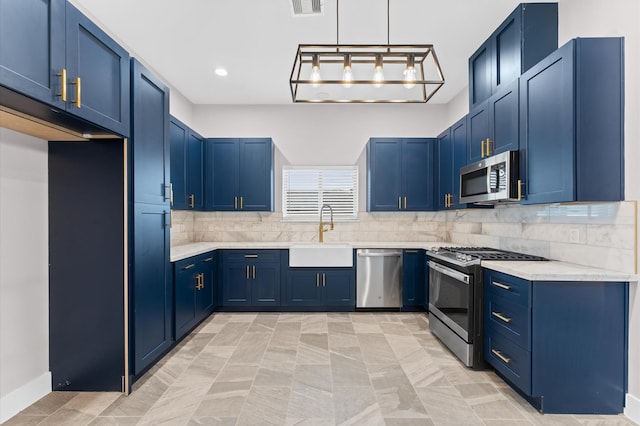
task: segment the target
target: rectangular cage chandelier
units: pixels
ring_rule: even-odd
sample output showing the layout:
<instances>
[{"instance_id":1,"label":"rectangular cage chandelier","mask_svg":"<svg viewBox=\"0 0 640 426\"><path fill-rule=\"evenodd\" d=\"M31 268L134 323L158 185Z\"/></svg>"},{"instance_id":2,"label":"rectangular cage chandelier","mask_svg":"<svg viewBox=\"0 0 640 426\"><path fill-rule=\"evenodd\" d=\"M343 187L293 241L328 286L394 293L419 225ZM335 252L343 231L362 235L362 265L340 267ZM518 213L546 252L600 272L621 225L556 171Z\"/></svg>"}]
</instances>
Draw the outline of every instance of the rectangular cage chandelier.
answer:
<instances>
[{"instance_id":1,"label":"rectangular cage chandelier","mask_svg":"<svg viewBox=\"0 0 640 426\"><path fill-rule=\"evenodd\" d=\"M290 77L290 86L293 102L298 103L426 103L444 84L443 74L433 46L429 44L403 45L389 44L389 0L387 0L387 45L365 45L361 44L341 45L339 41L339 0L337 0L336 17L336 44L299 44Z\"/></svg>"},{"instance_id":2,"label":"rectangular cage chandelier","mask_svg":"<svg viewBox=\"0 0 640 426\"><path fill-rule=\"evenodd\" d=\"M444 78L433 45L315 45L299 44L290 79L291 94L294 102L321 103L425 103L444 85Z\"/></svg>"}]
</instances>

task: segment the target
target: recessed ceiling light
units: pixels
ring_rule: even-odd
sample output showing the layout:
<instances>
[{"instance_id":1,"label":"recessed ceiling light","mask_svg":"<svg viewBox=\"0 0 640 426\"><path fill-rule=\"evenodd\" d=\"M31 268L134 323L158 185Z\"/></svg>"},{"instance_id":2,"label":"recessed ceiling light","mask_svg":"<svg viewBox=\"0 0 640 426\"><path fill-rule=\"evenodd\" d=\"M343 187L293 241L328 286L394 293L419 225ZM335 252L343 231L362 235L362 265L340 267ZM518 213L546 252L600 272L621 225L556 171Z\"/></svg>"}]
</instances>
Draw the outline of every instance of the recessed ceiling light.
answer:
<instances>
[{"instance_id":1,"label":"recessed ceiling light","mask_svg":"<svg viewBox=\"0 0 640 426\"><path fill-rule=\"evenodd\" d=\"M221 67L217 67L215 70L215 74L222 77L226 77L228 75L228 71L224 68Z\"/></svg>"}]
</instances>

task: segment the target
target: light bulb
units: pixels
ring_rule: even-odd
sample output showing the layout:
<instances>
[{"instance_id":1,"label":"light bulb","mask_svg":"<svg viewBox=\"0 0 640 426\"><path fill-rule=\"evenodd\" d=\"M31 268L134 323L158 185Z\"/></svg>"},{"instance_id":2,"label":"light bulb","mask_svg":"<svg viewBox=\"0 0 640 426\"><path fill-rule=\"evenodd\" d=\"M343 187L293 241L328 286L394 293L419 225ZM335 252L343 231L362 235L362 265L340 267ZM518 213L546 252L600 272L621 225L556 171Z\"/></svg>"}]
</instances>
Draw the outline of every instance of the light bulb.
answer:
<instances>
[{"instance_id":1,"label":"light bulb","mask_svg":"<svg viewBox=\"0 0 640 426\"><path fill-rule=\"evenodd\" d=\"M375 62L375 70L373 76L373 80L377 83L374 83L374 87L378 88L382 87L382 83L384 80L383 66L382 57L381 55L376 55Z\"/></svg>"},{"instance_id":2,"label":"light bulb","mask_svg":"<svg viewBox=\"0 0 640 426\"><path fill-rule=\"evenodd\" d=\"M343 87L348 88L352 86L351 82L353 81L353 73L351 67L351 57L348 53L344 58L343 80Z\"/></svg>"},{"instance_id":3,"label":"light bulb","mask_svg":"<svg viewBox=\"0 0 640 426\"><path fill-rule=\"evenodd\" d=\"M404 71L404 87L408 89L415 87L415 83L417 79L416 77L415 62L413 54L407 57L407 63L406 68Z\"/></svg>"},{"instance_id":4,"label":"light bulb","mask_svg":"<svg viewBox=\"0 0 640 426\"><path fill-rule=\"evenodd\" d=\"M404 87L408 89L415 87L416 77L416 72L415 68L408 68L404 70Z\"/></svg>"},{"instance_id":5,"label":"light bulb","mask_svg":"<svg viewBox=\"0 0 640 426\"><path fill-rule=\"evenodd\" d=\"M312 82L312 86L313 88L317 88L320 86L319 81L321 81L320 68L319 59L318 55L313 55L312 62L312 69L310 77L310 79Z\"/></svg>"},{"instance_id":6,"label":"light bulb","mask_svg":"<svg viewBox=\"0 0 640 426\"><path fill-rule=\"evenodd\" d=\"M351 83L353 80L353 73L351 67L345 67L343 73L343 77L342 79L344 82L342 87L349 88L353 85Z\"/></svg>"}]
</instances>

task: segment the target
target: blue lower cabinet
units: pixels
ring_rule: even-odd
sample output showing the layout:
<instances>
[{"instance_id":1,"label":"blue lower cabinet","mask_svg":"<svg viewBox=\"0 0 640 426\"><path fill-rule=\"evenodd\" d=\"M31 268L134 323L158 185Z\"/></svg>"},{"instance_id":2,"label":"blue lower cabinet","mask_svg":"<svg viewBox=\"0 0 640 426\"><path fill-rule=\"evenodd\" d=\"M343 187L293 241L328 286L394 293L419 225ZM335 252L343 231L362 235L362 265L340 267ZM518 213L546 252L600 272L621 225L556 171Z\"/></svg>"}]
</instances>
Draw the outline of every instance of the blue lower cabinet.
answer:
<instances>
[{"instance_id":1,"label":"blue lower cabinet","mask_svg":"<svg viewBox=\"0 0 640 426\"><path fill-rule=\"evenodd\" d=\"M628 283L622 282L571 282L529 281L486 269L484 279L485 284L484 323L484 358L509 383L527 396L532 403L544 413L614 414L623 412L627 377Z\"/></svg>"},{"instance_id":2,"label":"blue lower cabinet","mask_svg":"<svg viewBox=\"0 0 640 426\"><path fill-rule=\"evenodd\" d=\"M402 271L403 297L403 309L422 309L425 304L429 305L425 298L429 296L425 284L425 273L426 269L425 256L425 250L419 249L407 249L403 251Z\"/></svg>"},{"instance_id":3,"label":"blue lower cabinet","mask_svg":"<svg viewBox=\"0 0 640 426\"><path fill-rule=\"evenodd\" d=\"M322 307L326 309L345 308L355 308L355 272L353 268L326 268L322 269L310 268L290 268L287 273L286 286L286 304L290 306L311 307Z\"/></svg>"},{"instance_id":4,"label":"blue lower cabinet","mask_svg":"<svg viewBox=\"0 0 640 426\"><path fill-rule=\"evenodd\" d=\"M174 263L174 335L176 340L180 339L206 317L213 312L214 302L215 272L215 253L211 252L179 261Z\"/></svg>"},{"instance_id":5,"label":"blue lower cabinet","mask_svg":"<svg viewBox=\"0 0 640 426\"><path fill-rule=\"evenodd\" d=\"M281 287L281 250L224 250L222 254L221 271L221 295L220 304L224 307L250 307L279 306L281 299L280 295Z\"/></svg>"}]
</instances>

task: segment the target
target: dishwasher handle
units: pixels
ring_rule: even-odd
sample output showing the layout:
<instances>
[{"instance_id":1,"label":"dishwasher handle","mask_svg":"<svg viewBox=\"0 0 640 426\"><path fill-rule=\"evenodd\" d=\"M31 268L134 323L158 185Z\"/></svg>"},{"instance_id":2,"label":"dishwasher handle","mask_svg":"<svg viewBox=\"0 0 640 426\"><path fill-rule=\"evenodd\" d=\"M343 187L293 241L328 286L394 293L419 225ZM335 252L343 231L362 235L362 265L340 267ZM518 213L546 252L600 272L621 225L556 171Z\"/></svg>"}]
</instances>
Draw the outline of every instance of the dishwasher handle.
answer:
<instances>
[{"instance_id":1,"label":"dishwasher handle","mask_svg":"<svg viewBox=\"0 0 640 426\"><path fill-rule=\"evenodd\" d=\"M402 253L401 251L396 251L392 252L383 252L365 253L359 252L356 254L360 257L399 257L403 254Z\"/></svg>"}]
</instances>

